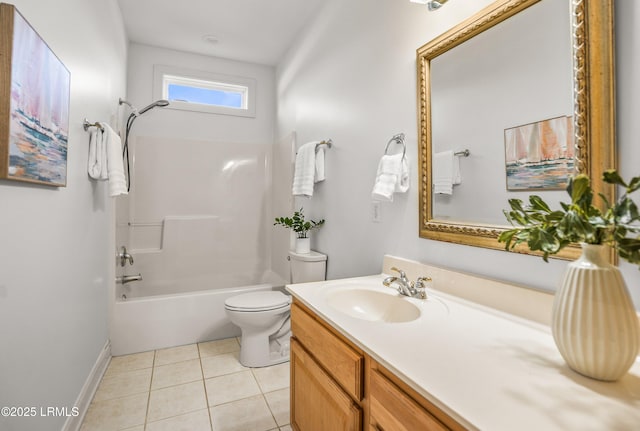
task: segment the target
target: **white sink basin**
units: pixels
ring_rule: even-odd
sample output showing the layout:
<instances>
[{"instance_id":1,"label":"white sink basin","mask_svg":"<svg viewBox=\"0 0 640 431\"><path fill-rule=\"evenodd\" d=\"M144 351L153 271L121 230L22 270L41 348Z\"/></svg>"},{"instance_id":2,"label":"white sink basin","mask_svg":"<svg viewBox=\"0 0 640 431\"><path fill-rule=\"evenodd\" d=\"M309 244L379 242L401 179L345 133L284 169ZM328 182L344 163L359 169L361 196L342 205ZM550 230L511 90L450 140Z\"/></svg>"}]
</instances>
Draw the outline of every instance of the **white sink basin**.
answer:
<instances>
[{"instance_id":1,"label":"white sink basin","mask_svg":"<svg viewBox=\"0 0 640 431\"><path fill-rule=\"evenodd\" d=\"M326 297L328 305L337 310L350 316L364 320L396 323L413 321L421 316L421 310L414 304L408 300L393 294L388 294L374 290L362 289L347 289L328 292Z\"/></svg>"}]
</instances>

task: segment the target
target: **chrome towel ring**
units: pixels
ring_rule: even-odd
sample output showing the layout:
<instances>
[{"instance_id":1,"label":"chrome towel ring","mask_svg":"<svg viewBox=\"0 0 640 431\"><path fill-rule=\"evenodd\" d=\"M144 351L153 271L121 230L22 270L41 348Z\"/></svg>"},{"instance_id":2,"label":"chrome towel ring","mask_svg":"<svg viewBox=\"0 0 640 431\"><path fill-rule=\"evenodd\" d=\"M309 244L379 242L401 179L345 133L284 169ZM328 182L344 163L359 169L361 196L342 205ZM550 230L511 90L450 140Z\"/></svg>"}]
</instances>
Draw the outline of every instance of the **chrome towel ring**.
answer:
<instances>
[{"instance_id":1,"label":"chrome towel ring","mask_svg":"<svg viewBox=\"0 0 640 431\"><path fill-rule=\"evenodd\" d=\"M394 143L400 145L402 145L403 149L402 155L402 159L405 159L406 152L405 135L404 133L398 133L391 138L386 145L384 154L388 156L388 152L390 144Z\"/></svg>"}]
</instances>

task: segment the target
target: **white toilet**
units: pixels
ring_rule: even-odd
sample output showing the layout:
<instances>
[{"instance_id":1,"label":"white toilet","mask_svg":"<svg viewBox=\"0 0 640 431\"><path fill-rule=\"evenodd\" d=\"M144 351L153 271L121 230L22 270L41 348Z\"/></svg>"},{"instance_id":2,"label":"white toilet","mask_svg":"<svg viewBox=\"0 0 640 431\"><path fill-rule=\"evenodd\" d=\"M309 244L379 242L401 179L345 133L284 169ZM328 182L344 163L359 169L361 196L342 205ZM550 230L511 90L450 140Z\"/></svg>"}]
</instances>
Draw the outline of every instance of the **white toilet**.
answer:
<instances>
[{"instance_id":1,"label":"white toilet","mask_svg":"<svg viewBox=\"0 0 640 431\"><path fill-rule=\"evenodd\" d=\"M279 291L259 291L234 296L225 300L225 311L231 322L240 327L242 334L241 342L240 361L245 367L263 367L289 361L290 317L290 311L291 297ZM326 255L312 251L307 254L289 252L291 283L299 283L325 280L326 274Z\"/></svg>"}]
</instances>

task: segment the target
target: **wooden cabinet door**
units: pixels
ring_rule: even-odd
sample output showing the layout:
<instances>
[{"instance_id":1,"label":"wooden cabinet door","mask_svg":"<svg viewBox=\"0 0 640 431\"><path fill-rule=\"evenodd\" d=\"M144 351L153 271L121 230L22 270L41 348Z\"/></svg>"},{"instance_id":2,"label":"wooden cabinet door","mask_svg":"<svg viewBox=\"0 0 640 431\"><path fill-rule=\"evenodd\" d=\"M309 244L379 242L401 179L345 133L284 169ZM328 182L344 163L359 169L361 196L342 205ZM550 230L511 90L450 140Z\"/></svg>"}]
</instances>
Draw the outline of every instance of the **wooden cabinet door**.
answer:
<instances>
[{"instance_id":1,"label":"wooden cabinet door","mask_svg":"<svg viewBox=\"0 0 640 431\"><path fill-rule=\"evenodd\" d=\"M312 353L317 363L325 369L330 371L331 376L342 388L348 394L352 396L354 400L361 401L363 397L364 357L347 344L341 340L296 303L295 301L291 308L291 322L293 335L308 351Z\"/></svg>"},{"instance_id":2,"label":"wooden cabinet door","mask_svg":"<svg viewBox=\"0 0 640 431\"><path fill-rule=\"evenodd\" d=\"M359 431L362 427L362 411L351 399L314 360L294 338L291 342L291 354L290 358L291 370L291 424L293 429L297 431Z\"/></svg>"},{"instance_id":3,"label":"wooden cabinet door","mask_svg":"<svg viewBox=\"0 0 640 431\"><path fill-rule=\"evenodd\" d=\"M370 412L371 422L370 426L372 430L395 431L445 431L449 429L445 426L392 382L376 370L372 369L370 376Z\"/></svg>"}]
</instances>

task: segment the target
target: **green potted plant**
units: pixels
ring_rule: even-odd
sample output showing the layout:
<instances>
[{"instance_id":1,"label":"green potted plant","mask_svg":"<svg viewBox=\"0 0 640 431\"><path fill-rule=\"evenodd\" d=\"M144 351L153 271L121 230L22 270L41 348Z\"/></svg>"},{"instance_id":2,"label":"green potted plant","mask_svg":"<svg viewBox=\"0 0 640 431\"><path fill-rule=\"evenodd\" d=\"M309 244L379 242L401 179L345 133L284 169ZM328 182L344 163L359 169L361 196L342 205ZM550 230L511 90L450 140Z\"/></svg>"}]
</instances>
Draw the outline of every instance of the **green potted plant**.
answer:
<instances>
[{"instance_id":1,"label":"green potted plant","mask_svg":"<svg viewBox=\"0 0 640 431\"><path fill-rule=\"evenodd\" d=\"M303 211L301 207L299 211L295 211L292 217L276 217L275 219L274 226L279 225L292 230L295 234L296 238L295 249L296 253L310 253L310 243L309 232L314 229L320 228L325 222L324 218L318 221L310 220L306 220Z\"/></svg>"},{"instance_id":2,"label":"green potted plant","mask_svg":"<svg viewBox=\"0 0 640 431\"><path fill-rule=\"evenodd\" d=\"M640 177L635 177L626 183L615 170L607 170L603 176L604 182L625 188L625 192L613 205L603 197L604 211L593 205L594 194L588 176L581 174L571 179L567 189L572 203L561 203L561 209L553 210L537 195L530 196L528 206L518 199L509 199L511 211L504 211L506 218L515 227L502 233L499 238L509 250L523 243L531 250L541 252L545 261L571 243L582 243L582 256L569 264L562 283L555 296L552 318L552 332L560 353L571 368L584 375L601 380L614 381L626 373L635 360L638 353L640 331L636 312L620 271L607 260L607 248L612 247L621 258L640 266L640 213L630 194L640 189Z\"/></svg>"}]
</instances>

